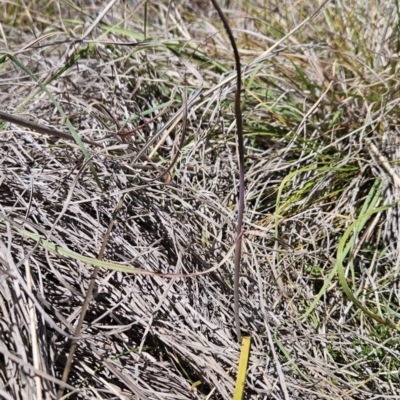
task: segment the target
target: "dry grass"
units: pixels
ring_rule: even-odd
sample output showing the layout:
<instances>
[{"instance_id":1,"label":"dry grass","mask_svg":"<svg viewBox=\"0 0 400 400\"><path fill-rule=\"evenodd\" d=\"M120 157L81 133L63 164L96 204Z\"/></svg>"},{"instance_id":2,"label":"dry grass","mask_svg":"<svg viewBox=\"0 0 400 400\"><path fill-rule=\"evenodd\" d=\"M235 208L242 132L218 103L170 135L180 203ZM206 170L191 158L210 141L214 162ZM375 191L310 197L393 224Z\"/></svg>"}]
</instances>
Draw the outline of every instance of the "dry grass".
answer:
<instances>
[{"instance_id":1,"label":"dry grass","mask_svg":"<svg viewBox=\"0 0 400 400\"><path fill-rule=\"evenodd\" d=\"M193 0L185 3L117 2L96 25L91 25L105 4L96 1L52 2L9 2L0 12L0 109L67 132L66 123L46 93L7 54L13 56L45 84L82 137L103 143L102 149L86 145L101 185L100 189L79 148L74 142L47 137L14 125L2 125L0 148L0 252L1 256L0 297L0 395L6 399L55 399L71 343L94 268L76 257L59 255L23 234L23 230L82 255L97 258L110 220L123 193L123 204L116 217L103 260L159 273L188 273L205 271L221 261L234 245L236 217L237 165L233 104L235 81L232 52L222 26L210 4ZM242 333L253 336L245 399L386 399L399 397L399 332L376 320L397 324L398 315L389 312L399 308L399 134L399 77L400 24L398 2L328 2L316 16L300 26L322 4L317 1L288 3L254 0L224 5L241 53L244 75L243 107L246 141L246 208L240 297ZM102 399L232 399L240 347L235 339L232 279L233 260L229 259L221 268L197 278L163 278L100 268L66 388L67 398ZM188 94L188 120L185 142L172 173L159 178L178 150L186 90ZM364 309L347 299L346 284ZM141 125L131 136L120 135Z\"/></svg>"}]
</instances>

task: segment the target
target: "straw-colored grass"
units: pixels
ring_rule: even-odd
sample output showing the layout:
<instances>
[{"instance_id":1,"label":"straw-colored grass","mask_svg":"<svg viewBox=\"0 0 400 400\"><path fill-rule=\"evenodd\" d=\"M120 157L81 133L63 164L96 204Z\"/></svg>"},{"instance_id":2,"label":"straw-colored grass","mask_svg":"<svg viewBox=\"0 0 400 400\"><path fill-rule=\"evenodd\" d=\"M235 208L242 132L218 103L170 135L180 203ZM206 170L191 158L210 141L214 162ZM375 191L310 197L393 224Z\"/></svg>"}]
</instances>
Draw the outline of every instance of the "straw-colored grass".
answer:
<instances>
[{"instance_id":1,"label":"straw-colored grass","mask_svg":"<svg viewBox=\"0 0 400 400\"><path fill-rule=\"evenodd\" d=\"M210 3L194 0L183 2L8 1L0 10L0 110L102 144L101 148L45 135L14 124L0 123L0 261L0 397L7 399L54 399L62 393L69 399L232 399L240 348L236 340L233 303L233 253L236 231L238 180L237 143L234 110L235 72L232 51L223 26ZM311 1L287 2L252 0L220 2L236 37L243 69L242 103L246 152L246 197L240 289L240 315L242 334L253 337L245 390L245 399L399 399L399 271L400 119L399 92L400 10L398 1ZM72 341L87 295L90 299L66 384L61 382ZM223 265L207 274L193 278L136 274L137 269L165 274L188 274L206 271L227 258ZM125 271L100 267L92 294L87 292L96 267L101 261L123 266ZM169 173L161 176L178 152L177 162Z\"/></svg>"}]
</instances>

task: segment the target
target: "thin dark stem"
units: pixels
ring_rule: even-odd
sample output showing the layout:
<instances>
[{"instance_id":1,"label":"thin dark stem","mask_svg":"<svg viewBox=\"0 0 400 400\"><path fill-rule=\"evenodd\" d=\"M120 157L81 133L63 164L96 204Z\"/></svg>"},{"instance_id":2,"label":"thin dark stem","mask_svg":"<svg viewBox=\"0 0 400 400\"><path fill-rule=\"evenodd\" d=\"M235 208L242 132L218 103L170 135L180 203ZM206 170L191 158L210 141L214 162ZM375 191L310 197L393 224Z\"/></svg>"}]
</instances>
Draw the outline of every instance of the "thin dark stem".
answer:
<instances>
[{"instance_id":1,"label":"thin dark stem","mask_svg":"<svg viewBox=\"0 0 400 400\"><path fill-rule=\"evenodd\" d=\"M236 65L237 77L237 86L235 98L235 114L237 129L239 161L239 200L237 226L236 243L234 261L234 304L235 322L238 341L241 342L241 336L239 314L239 288L240 266L241 257L242 231L244 206L244 197L245 193L244 186L244 178L245 174L244 169L244 146L243 127L241 105L241 74L240 57L231 28L222 10L216 0L210 0L218 13L230 40L234 55Z\"/></svg>"},{"instance_id":2,"label":"thin dark stem","mask_svg":"<svg viewBox=\"0 0 400 400\"><path fill-rule=\"evenodd\" d=\"M99 267L95 267L92 273L91 279L82 308L81 314L75 331L75 337L79 337L80 335L84 320L87 312L94 288L99 270ZM109 240L112 228L115 221L118 213L123 204L124 199L126 195L122 195L117 205L111 218L105 235L102 244L98 257L100 261L103 257L104 253ZM78 344L78 340L74 339L71 345L70 351L67 360L63 373L62 380L65 383L67 383L73 360L75 352L77 348ZM64 387L60 386L57 396L57 400L64 396Z\"/></svg>"}]
</instances>

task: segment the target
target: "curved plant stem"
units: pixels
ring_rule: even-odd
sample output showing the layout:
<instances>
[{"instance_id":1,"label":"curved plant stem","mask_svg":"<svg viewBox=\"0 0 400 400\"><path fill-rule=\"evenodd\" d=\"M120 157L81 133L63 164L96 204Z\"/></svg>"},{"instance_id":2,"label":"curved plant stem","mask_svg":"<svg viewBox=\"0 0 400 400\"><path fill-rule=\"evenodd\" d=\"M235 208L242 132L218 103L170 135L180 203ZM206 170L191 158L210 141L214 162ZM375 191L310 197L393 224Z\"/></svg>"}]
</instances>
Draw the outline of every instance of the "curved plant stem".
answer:
<instances>
[{"instance_id":1,"label":"curved plant stem","mask_svg":"<svg viewBox=\"0 0 400 400\"><path fill-rule=\"evenodd\" d=\"M231 28L222 10L216 0L211 0L211 1L219 16L223 24L228 36L234 53L237 75L237 86L235 98L235 115L237 128L239 163L239 198L237 224L236 244L234 262L234 304L235 322L238 342L241 342L241 337L239 315L239 285L240 267L241 253L243 216L244 208L244 197L245 193L244 188L244 142L241 103L241 74L240 57Z\"/></svg>"}]
</instances>

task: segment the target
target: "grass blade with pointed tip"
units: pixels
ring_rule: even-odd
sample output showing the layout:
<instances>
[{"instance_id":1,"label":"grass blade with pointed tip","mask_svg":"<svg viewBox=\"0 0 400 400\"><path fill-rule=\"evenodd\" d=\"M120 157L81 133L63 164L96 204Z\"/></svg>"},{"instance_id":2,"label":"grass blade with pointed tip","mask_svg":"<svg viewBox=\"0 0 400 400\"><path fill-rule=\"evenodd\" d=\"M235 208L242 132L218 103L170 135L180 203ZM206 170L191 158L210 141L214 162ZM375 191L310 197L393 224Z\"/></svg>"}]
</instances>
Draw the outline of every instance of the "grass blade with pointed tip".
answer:
<instances>
[{"instance_id":1,"label":"grass blade with pointed tip","mask_svg":"<svg viewBox=\"0 0 400 400\"><path fill-rule=\"evenodd\" d=\"M229 258L235 249L235 245L232 246L221 261L217 264L204 271L185 274L171 273L159 273L142 269L122 265L104 261L95 258L84 256L69 249L65 248L46 240L35 234L23 228L20 224L5 216L0 214L0 223L8 222L12 227L26 237L35 241L50 251L68 257L72 259L81 261L96 267L101 267L112 270L136 274L181 278L187 277L194 277L207 274L221 267Z\"/></svg>"}]
</instances>

